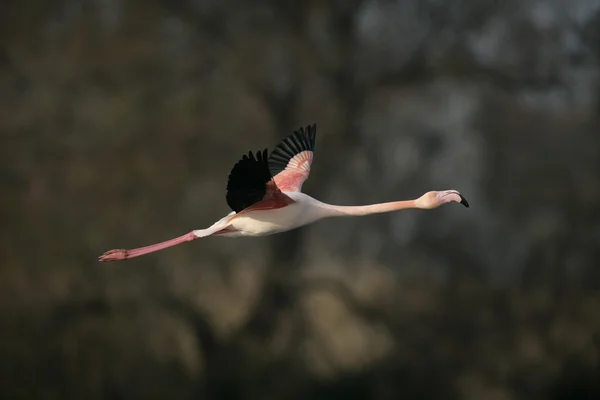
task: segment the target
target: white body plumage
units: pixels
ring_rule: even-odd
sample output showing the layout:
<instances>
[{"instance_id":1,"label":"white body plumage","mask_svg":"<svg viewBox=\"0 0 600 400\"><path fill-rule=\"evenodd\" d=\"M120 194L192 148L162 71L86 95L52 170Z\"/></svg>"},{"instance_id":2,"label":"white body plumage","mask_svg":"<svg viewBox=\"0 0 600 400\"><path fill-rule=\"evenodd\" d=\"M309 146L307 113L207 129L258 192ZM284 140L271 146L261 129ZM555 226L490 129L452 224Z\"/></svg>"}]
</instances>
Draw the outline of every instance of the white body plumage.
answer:
<instances>
[{"instance_id":1,"label":"white body plumage","mask_svg":"<svg viewBox=\"0 0 600 400\"><path fill-rule=\"evenodd\" d=\"M234 232L219 233L220 236L231 237L254 236L264 236L291 230L309 224L318 220L336 214L327 205L301 192L282 192L295 202L282 208L274 209L249 211L235 217L235 213L231 213L217 222L212 226L206 229L193 231L199 237L203 237L224 229L233 228Z\"/></svg>"}]
</instances>

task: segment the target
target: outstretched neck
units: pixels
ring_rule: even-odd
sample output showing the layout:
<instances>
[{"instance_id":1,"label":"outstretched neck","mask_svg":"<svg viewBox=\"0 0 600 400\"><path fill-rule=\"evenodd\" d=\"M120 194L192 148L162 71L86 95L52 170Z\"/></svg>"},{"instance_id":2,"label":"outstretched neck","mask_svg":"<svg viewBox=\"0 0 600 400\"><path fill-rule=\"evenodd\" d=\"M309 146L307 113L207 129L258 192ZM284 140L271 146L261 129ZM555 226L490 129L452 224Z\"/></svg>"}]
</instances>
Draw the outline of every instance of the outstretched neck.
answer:
<instances>
[{"instance_id":1,"label":"outstretched neck","mask_svg":"<svg viewBox=\"0 0 600 400\"><path fill-rule=\"evenodd\" d=\"M404 201L398 201L358 206L341 206L322 203L322 208L326 210L327 214L332 217L337 216L362 216L366 215L391 212L405 209L420 208L418 205L416 200L406 200Z\"/></svg>"}]
</instances>

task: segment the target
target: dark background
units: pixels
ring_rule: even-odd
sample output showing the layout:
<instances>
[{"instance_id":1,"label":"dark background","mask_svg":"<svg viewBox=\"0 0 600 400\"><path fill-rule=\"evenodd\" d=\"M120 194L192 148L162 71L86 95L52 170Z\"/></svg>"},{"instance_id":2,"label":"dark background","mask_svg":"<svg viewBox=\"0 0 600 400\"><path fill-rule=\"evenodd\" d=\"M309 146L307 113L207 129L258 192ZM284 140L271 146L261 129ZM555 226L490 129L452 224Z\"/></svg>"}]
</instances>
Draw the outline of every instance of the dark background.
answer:
<instances>
[{"instance_id":1,"label":"dark background","mask_svg":"<svg viewBox=\"0 0 600 400\"><path fill-rule=\"evenodd\" d=\"M421 398L512 400L600 397L600 1L468 0L339 1L95 0L4 0L0 6L1 257L0 274L0 398L13 399L379 399ZM414 198L428 190L458 189L470 200L469 210L454 204L432 211L408 211L360 218L329 220L273 237L242 239L208 238L123 263L101 264L95 258L107 249L138 247L205 227L229 212L223 196L229 170L244 152L272 146L296 128L316 122L318 127L316 158L304 191L326 202L349 205Z\"/></svg>"}]
</instances>

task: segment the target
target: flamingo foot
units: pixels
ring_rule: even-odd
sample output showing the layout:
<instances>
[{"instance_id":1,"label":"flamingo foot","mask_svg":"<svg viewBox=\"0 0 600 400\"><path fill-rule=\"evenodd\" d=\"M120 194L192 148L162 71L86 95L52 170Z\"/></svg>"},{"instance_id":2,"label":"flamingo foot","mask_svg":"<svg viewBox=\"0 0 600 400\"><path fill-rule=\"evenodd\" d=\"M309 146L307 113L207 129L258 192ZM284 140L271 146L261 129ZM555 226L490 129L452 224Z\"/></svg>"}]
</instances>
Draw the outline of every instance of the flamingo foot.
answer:
<instances>
[{"instance_id":1,"label":"flamingo foot","mask_svg":"<svg viewBox=\"0 0 600 400\"><path fill-rule=\"evenodd\" d=\"M129 254L128 250L122 249L114 249L106 252L100 256L99 256L98 260L101 262L119 261L122 260L129 258Z\"/></svg>"}]
</instances>

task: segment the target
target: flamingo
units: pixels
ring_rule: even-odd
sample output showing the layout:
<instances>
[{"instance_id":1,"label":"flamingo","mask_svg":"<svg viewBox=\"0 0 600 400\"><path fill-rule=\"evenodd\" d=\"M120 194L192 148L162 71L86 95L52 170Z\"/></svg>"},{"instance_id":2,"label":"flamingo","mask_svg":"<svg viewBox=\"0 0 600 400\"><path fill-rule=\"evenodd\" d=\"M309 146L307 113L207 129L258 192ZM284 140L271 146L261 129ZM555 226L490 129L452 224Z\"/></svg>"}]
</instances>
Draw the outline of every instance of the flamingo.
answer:
<instances>
[{"instance_id":1,"label":"flamingo","mask_svg":"<svg viewBox=\"0 0 600 400\"><path fill-rule=\"evenodd\" d=\"M343 206L324 203L302 192L302 186L309 175L313 158L316 136L316 124L298 129L281 141L269 156L267 148L257 152L255 156L251 151L237 162L230 172L226 189L226 202L233 211L205 229L194 230L184 235L159 243L134 249L114 249L106 252L99 257L101 262L124 260L140 256L208 236L239 237L269 235L291 230L325 218L359 216L409 209L419 209L428 210L437 208L446 203L457 202L469 208L467 201L457 190L430 191L416 199L357 206Z\"/></svg>"}]
</instances>

